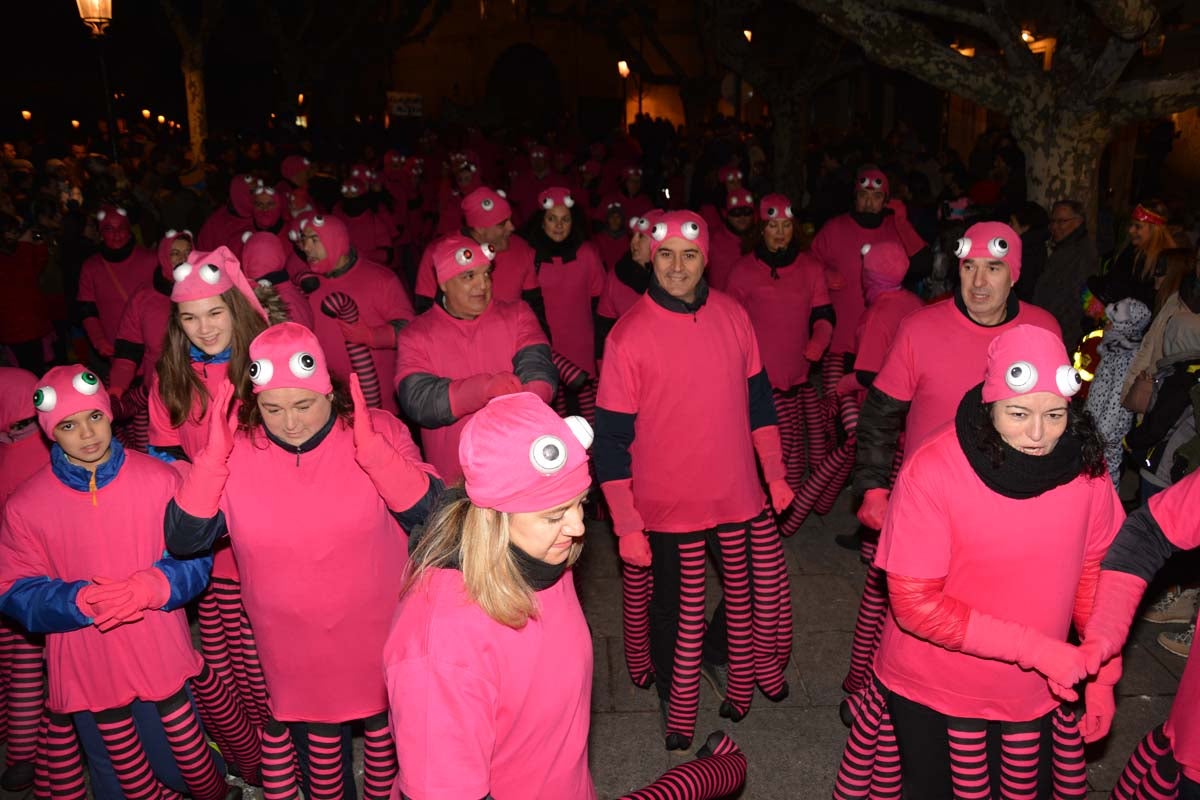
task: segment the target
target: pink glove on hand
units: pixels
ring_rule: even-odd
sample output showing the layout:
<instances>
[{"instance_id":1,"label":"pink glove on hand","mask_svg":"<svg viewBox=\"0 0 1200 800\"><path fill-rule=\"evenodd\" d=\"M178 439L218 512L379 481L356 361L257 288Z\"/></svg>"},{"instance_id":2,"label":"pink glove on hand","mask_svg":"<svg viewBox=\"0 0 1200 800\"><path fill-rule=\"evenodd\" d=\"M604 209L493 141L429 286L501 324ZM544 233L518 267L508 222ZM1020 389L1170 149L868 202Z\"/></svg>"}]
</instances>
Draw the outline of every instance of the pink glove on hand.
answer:
<instances>
[{"instance_id":1,"label":"pink glove on hand","mask_svg":"<svg viewBox=\"0 0 1200 800\"><path fill-rule=\"evenodd\" d=\"M845 288L845 281L841 274L835 270L830 269L826 269L825 274L827 285L830 290L838 291Z\"/></svg>"},{"instance_id":2,"label":"pink glove on hand","mask_svg":"<svg viewBox=\"0 0 1200 800\"><path fill-rule=\"evenodd\" d=\"M1125 642L1136 611L1147 585L1143 579L1133 574L1114 570L1102 570L1098 581L1092 610L1085 629L1082 633L1083 641L1081 648L1087 652L1095 665L1103 664L1120 652Z\"/></svg>"},{"instance_id":3,"label":"pink glove on hand","mask_svg":"<svg viewBox=\"0 0 1200 800\"><path fill-rule=\"evenodd\" d=\"M486 404L489 398L488 389L494 373L480 373L469 377L452 381L448 387L449 399L452 414L457 418L476 412Z\"/></svg>"},{"instance_id":4,"label":"pink glove on hand","mask_svg":"<svg viewBox=\"0 0 1200 800\"><path fill-rule=\"evenodd\" d=\"M165 575L159 569L151 567L134 573L122 582L100 576L93 579L96 585L105 585L124 590L128 595L122 600L99 604L100 615L95 619L95 624L103 633L124 624L141 620L145 610L159 609L166 604L170 596L170 585Z\"/></svg>"},{"instance_id":5,"label":"pink glove on hand","mask_svg":"<svg viewBox=\"0 0 1200 800\"><path fill-rule=\"evenodd\" d=\"M114 353L113 344L109 342L98 317L89 317L84 319L82 325L92 346L101 357L106 358L111 358Z\"/></svg>"},{"instance_id":6,"label":"pink glove on hand","mask_svg":"<svg viewBox=\"0 0 1200 800\"><path fill-rule=\"evenodd\" d=\"M489 399L510 394L518 393L524 390L523 386L520 380L514 373L508 372L496 373L489 382L486 391Z\"/></svg>"},{"instance_id":7,"label":"pink glove on hand","mask_svg":"<svg viewBox=\"0 0 1200 800\"><path fill-rule=\"evenodd\" d=\"M1089 674L1086 655L1080 649L1065 642L1054 639L1026 625L996 618L972 609L970 614L962 651L968 654L1017 664L1023 668L1035 670L1049 680L1053 689L1055 685L1069 690Z\"/></svg>"},{"instance_id":8,"label":"pink glove on hand","mask_svg":"<svg viewBox=\"0 0 1200 800\"><path fill-rule=\"evenodd\" d=\"M400 512L408 510L424 496L428 490L430 480L422 465L407 458L381 434L375 430L372 420L372 410L367 406L358 374L353 372L350 377L350 391L354 409L353 437L356 461L372 481L388 508Z\"/></svg>"},{"instance_id":9,"label":"pink glove on hand","mask_svg":"<svg viewBox=\"0 0 1200 800\"><path fill-rule=\"evenodd\" d=\"M1081 731L1087 744L1104 738L1109 733L1115 712L1114 687L1121 677L1123 666L1121 657L1117 656L1110 660L1100 671L1096 678L1086 684L1084 689L1085 707L1081 723Z\"/></svg>"},{"instance_id":10,"label":"pink glove on hand","mask_svg":"<svg viewBox=\"0 0 1200 800\"><path fill-rule=\"evenodd\" d=\"M796 495L784 478L768 482L768 492L770 496L771 504L776 514L782 514L792 503Z\"/></svg>"},{"instance_id":11,"label":"pink glove on hand","mask_svg":"<svg viewBox=\"0 0 1200 800\"><path fill-rule=\"evenodd\" d=\"M856 372L850 372L843 376L838 382L835 388L836 394L846 396L865 391L865 387L860 383Z\"/></svg>"},{"instance_id":12,"label":"pink glove on hand","mask_svg":"<svg viewBox=\"0 0 1200 800\"><path fill-rule=\"evenodd\" d=\"M643 533L645 529L645 524L635 505L632 490L632 478L601 483L601 488L609 507L612 516L614 533L621 538L633 533Z\"/></svg>"},{"instance_id":13,"label":"pink glove on hand","mask_svg":"<svg viewBox=\"0 0 1200 800\"><path fill-rule=\"evenodd\" d=\"M554 390L550 383L540 380L532 380L522 385L521 391L527 391L536 395L549 405L553 397Z\"/></svg>"},{"instance_id":14,"label":"pink glove on hand","mask_svg":"<svg viewBox=\"0 0 1200 800\"><path fill-rule=\"evenodd\" d=\"M618 542L619 555L624 562L630 566L647 568L651 566L652 558L649 542L648 535L643 532L635 532L619 537Z\"/></svg>"},{"instance_id":15,"label":"pink glove on hand","mask_svg":"<svg viewBox=\"0 0 1200 800\"><path fill-rule=\"evenodd\" d=\"M809 361L819 361L830 343L834 330L833 325L827 320L823 319L816 322L804 353L805 358Z\"/></svg>"},{"instance_id":16,"label":"pink glove on hand","mask_svg":"<svg viewBox=\"0 0 1200 800\"><path fill-rule=\"evenodd\" d=\"M360 321L355 323L348 323L338 319L338 324L345 341L366 346L375 349L394 349L396 345L396 332L392 325L386 323L379 325L372 326Z\"/></svg>"},{"instance_id":17,"label":"pink glove on hand","mask_svg":"<svg viewBox=\"0 0 1200 800\"><path fill-rule=\"evenodd\" d=\"M180 509L193 516L210 519L217 514L219 502L229 475L227 462L234 445L234 435L238 426L237 403L233 401L234 389L232 383L225 381L210 402L207 417L207 439L205 447L194 459L191 469L177 491L175 499Z\"/></svg>"},{"instance_id":18,"label":"pink glove on hand","mask_svg":"<svg viewBox=\"0 0 1200 800\"><path fill-rule=\"evenodd\" d=\"M129 359L121 358L114 358L111 368L107 387L110 394L119 398L129 389L136 375L138 365Z\"/></svg>"},{"instance_id":19,"label":"pink glove on hand","mask_svg":"<svg viewBox=\"0 0 1200 800\"><path fill-rule=\"evenodd\" d=\"M80 611L94 623L104 612L110 606L127 602L132 596L131 591L121 582L116 582L111 579L101 578L96 582L90 583L80 589L76 596L75 602Z\"/></svg>"},{"instance_id":20,"label":"pink glove on hand","mask_svg":"<svg viewBox=\"0 0 1200 800\"><path fill-rule=\"evenodd\" d=\"M868 528L881 531L890 495L890 490L882 488L873 488L866 491L861 505L857 512L857 517L861 524Z\"/></svg>"},{"instance_id":21,"label":"pink glove on hand","mask_svg":"<svg viewBox=\"0 0 1200 800\"><path fill-rule=\"evenodd\" d=\"M775 425L767 425L755 429L751 431L752 442L759 461L763 477L768 484L786 478L786 469L782 457L782 447L779 427Z\"/></svg>"}]
</instances>

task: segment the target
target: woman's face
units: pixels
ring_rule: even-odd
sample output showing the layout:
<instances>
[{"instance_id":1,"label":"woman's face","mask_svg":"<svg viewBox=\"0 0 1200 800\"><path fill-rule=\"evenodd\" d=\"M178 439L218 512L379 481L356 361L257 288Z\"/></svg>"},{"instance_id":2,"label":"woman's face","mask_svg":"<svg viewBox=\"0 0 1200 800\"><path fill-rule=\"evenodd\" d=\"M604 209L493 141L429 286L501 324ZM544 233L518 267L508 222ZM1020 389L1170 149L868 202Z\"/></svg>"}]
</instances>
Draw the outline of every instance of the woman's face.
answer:
<instances>
[{"instance_id":1,"label":"woman's face","mask_svg":"<svg viewBox=\"0 0 1200 800\"><path fill-rule=\"evenodd\" d=\"M1029 455L1041 456L1051 453L1068 427L1068 400L1051 392L1036 392L995 402L992 407L992 421L995 428L1005 442L1015 449Z\"/></svg>"},{"instance_id":2,"label":"woman's face","mask_svg":"<svg viewBox=\"0 0 1200 800\"><path fill-rule=\"evenodd\" d=\"M1128 228L1128 232L1130 236L1130 243L1136 248L1141 249L1145 247L1149 241L1150 235L1150 224L1140 221L1133 221Z\"/></svg>"},{"instance_id":3,"label":"woman's face","mask_svg":"<svg viewBox=\"0 0 1200 800\"><path fill-rule=\"evenodd\" d=\"M783 218L768 220L763 231L764 242L769 252L784 250L792 241L794 230L792 219Z\"/></svg>"},{"instance_id":4,"label":"woman's face","mask_svg":"<svg viewBox=\"0 0 1200 800\"><path fill-rule=\"evenodd\" d=\"M555 206L545 211L543 219L543 228L548 237L555 242L563 242L570 236L572 225L571 211L563 206Z\"/></svg>"},{"instance_id":5,"label":"woman's face","mask_svg":"<svg viewBox=\"0 0 1200 800\"><path fill-rule=\"evenodd\" d=\"M584 492L566 503L544 511L515 513L509 516L509 534L511 543L533 558L549 564L563 564L569 557L571 546L584 535L583 503L588 495Z\"/></svg>"},{"instance_id":6,"label":"woman's face","mask_svg":"<svg viewBox=\"0 0 1200 800\"><path fill-rule=\"evenodd\" d=\"M192 250L191 242L185 238L177 238L172 242L169 253L169 259L173 267L176 267L183 263Z\"/></svg>"},{"instance_id":7,"label":"woman's face","mask_svg":"<svg viewBox=\"0 0 1200 800\"><path fill-rule=\"evenodd\" d=\"M651 240L649 236L639 230L634 230L631 237L630 246L630 251L632 259L637 263L643 265L648 264L651 259Z\"/></svg>"},{"instance_id":8,"label":"woman's face","mask_svg":"<svg viewBox=\"0 0 1200 800\"><path fill-rule=\"evenodd\" d=\"M232 340L234 323L232 314L225 301L219 296L196 300L179 302L177 308L178 320L185 334L192 344L208 355L217 355L230 346Z\"/></svg>"},{"instance_id":9,"label":"woman's face","mask_svg":"<svg viewBox=\"0 0 1200 800\"><path fill-rule=\"evenodd\" d=\"M320 431L329 420L333 408L329 397L311 390L298 388L280 388L266 390L257 395L257 403L264 425L272 435L290 445L297 446L309 440Z\"/></svg>"}]
</instances>

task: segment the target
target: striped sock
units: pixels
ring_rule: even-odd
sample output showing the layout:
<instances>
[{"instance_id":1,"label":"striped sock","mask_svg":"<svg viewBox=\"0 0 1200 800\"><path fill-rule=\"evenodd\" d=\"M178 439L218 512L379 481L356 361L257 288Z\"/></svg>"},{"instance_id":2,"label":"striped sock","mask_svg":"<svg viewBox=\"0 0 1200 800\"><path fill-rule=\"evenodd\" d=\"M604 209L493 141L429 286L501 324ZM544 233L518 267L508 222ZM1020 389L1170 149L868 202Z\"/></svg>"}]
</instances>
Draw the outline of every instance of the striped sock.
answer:
<instances>
[{"instance_id":1,"label":"striped sock","mask_svg":"<svg viewBox=\"0 0 1200 800\"><path fill-rule=\"evenodd\" d=\"M860 691L870 679L871 667L887 611L886 573L872 564L867 567L867 573L854 631L849 672L842 684L842 688L849 693Z\"/></svg>"},{"instance_id":2,"label":"striped sock","mask_svg":"<svg viewBox=\"0 0 1200 800\"><path fill-rule=\"evenodd\" d=\"M97 727L110 758L113 770L126 800L162 800L179 796L163 787L153 773L133 721L130 707L126 707L95 713Z\"/></svg>"},{"instance_id":3,"label":"striped sock","mask_svg":"<svg viewBox=\"0 0 1200 800\"><path fill-rule=\"evenodd\" d=\"M749 527L750 545L750 575L752 591L754 657L756 682L765 695L774 701L781 700L787 689L786 680L783 672L790 658L793 639L790 590L780 535L770 509L766 508L763 513L752 520Z\"/></svg>"},{"instance_id":4,"label":"striped sock","mask_svg":"<svg viewBox=\"0 0 1200 800\"><path fill-rule=\"evenodd\" d=\"M388 714L384 712L366 720L364 725L363 780L363 800L389 800L398 770L397 755L391 731L388 722Z\"/></svg>"},{"instance_id":5,"label":"striped sock","mask_svg":"<svg viewBox=\"0 0 1200 800\"><path fill-rule=\"evenodd\" d=\"M986 720L947 718L951 776L955 800L990 800L991 794L987 750L987 735Z\"/></svg>"},{"instance_id":6,"label":"striped sock","mask_svg":"<svg viewBox=\"0 0 1200 800\"><path fill-rule=\"evenodd\" d=\"M295 748L287 726L271 718L265 726L262 738L262 780L264 800L297 800L300 795L297 771Z\"/></svg>"},{"instance_id":7,"label":"striped sock","mask_svg":"<svg viewBox=\"0 0 1200 800\"><path fill-rule=\"evenodd\" d=\"M156 704L160 715L168 744L190 794L196 800L222 800L227 790L227 785L218 771L213 755L206 742L197 717L185 692L181 689L176 695Z\"/></svg>"},{"instance_id":8,"label":"striped sock","mask_svg":"<svg viewBox=\"0 0 1200 800\"><path fill-rule=\"evenodd\" d=\"M745 527L733 530L718 530L719 550L722 567L722 587L726 613L729 668L725 695L722 714L738 722L748 713L752 699L755 683L756 652L753 646L752 629L751 597L748 550L748 532ZM763 657L774 664L774 642L771 640L769 652L764 652Z\"/></svg>"},{"instance_id":9,"label":"striped sock","mask_svg":"<svg viewBox=\"0 0 1200 800\"><path fill-rule=\"evenodd\" d=\"M731 739L719 731L710 736L706 749L706 754L672 768L651 784L633 793L623 796L622 800L709 800L728 796L736 792L745 782L747 764L745 756Z\"/></svg>"},{"instance_id":10,"label":"striped sock","mask_svg":"<svg viewBox=\"0 0 1200 800\"><path fill-rule=\"evenodd\" d=\"M341 729L340 725L309 723L307 738L309 751L308 758L309 783L311 800L342 800L344 792L344 782Z\"/></svg>"},{"instance_id":11,"label":"striped sock","mask_svg":"<svg viewBox=\"0 0 1200 800\"><path fill-rule=\"evenodd\" d=\"M680 555L680 577L679 618L666 729L668 739L681 738L691 745L698 708L700 670L703 642L706 627L705 612L705 588L706 554L704 540L678 544Z\"/></svg>"},{"instance_id":12,"label":"striped sock","mask_svg":"<svg viewBox=\"0 0 1200 800\"><path fill-rule=\"evenodd\" d=\"M1001 728L1001 763L1000 792L1001 800L1036 800L1038 793L1038 778L1040 762L1041 730L1041 720L1022 723L1002 723Z\"/></svg>"},{"instance_id":13,"label":"striped sock","mask_svg":"<svg viewBox=\"0 0 1200 800\"><path fill-rule=\"evenodd\" d=\"M622 562L622 617L624 652L627 669L633 683L640 688L646 688L654 681L654 672L650 652L650 634L649 607L653 584L652 570L647 567L635 567Z\"/></svg>"},{"instance_id":14,"label":"striped sock","mask_svg":"<svg viewBox=\"0 0 1200 800\"><path fill-rule=\"evenodd\" d=\"M8 716L8 732L6 762L8 766L35 761L39 726L43 715L45 692L45 679L43 646L17 631L9 641Z\"/></svg>"}]
</instances>

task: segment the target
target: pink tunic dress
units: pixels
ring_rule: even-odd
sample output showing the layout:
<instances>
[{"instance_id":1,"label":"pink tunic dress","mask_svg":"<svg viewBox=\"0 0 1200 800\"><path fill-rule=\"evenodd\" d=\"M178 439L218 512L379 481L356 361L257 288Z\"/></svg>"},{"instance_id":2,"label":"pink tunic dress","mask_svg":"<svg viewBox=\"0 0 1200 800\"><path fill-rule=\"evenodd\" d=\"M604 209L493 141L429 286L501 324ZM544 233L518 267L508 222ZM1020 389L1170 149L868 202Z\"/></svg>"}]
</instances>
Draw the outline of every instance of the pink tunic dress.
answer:
<instances>
[{"instance_id":1,"label":"pink tunic dress","mask_svg":"<svg viewBox=\"0 0 1200 800\"><path fill-rule=\"evenodd\" d=\"M566 262L557 257L539 265L538 278L543 294L552 347L555 351L592 376L596 375L594 328L592 309L593 298L599 298L604 291L605 271L599 253L591 243L585 242L579 248L574 259Z\"/></svg>"},{"instance_id":2,"label":"pink tunic dress","mask_svg":"<svg viewBox=\"0 0 1200 800\"><path fill-rule=\"evenodd\" d=\"M901 321L910 314L923 306L921 298L903 288L882 293L864 312L856 337L856 355L854 366L855 371L878 373L897 335Z\"/></svg>"},{"instance_id":3,"label":"pink tunic dress","mask_svg":"<svg viewBox=\"0 0 1200 800\"><path fill-rule=\"evenodd\" d=\"M1124 513L1107 473L1096 478L1082 476L1033 498L1016 500L994 492L974 472L962 450L953 423L940 428L915 452L901 471L890 499L875 561L877 567L907 577L946 580L944 593L981 612L1024 625L1059 641L1066 641L1084 562L1101 560L1124 519ZM889 613L874 664L878 679L892 691L947 715L1007 721L1030 721L1060 705L1041 674L1013 664L952 651L902 631Z\"/></svg>"},{"instance_id":4,"label":"pink tunic dress","mask_svg":"<svg viewBox=\"0 0 1200 800\"><path fill-rule=\"evenodd\" d=\"M95 303L104 334L110 344L118 338L118 329L125 306L139 288L150 283L155 272L159 268L156 253L148 249L135 246L129 257L124 261L116 263L105 260L101 254L92 255L84 262L81 273L77 298L81 302Z\"/></svg>"},{"instance_id":5,"label":"pink tunic dress","mask_svg":"<svg viewBox=\"0 0 1200 800\"><path fill-rule=\"evenodd\" d=\"M163 512L176 490L179 475L167 465L141 453L126 451L124 464L111 482L92 493L70 489L53 473L48 463L9 497L0 529L0 595L19 579L42 576L72 582L103 576L119 579L154 565L164 554ZM201 670L202 660L192 646L185 610L145 610L141 621L122 625L104 634L92 624L74 631L46 634L48 689L47 707L55 713L96 712L125 706L136 699L154 702L170 697Z\"/></svg>"},{"instance_id":6,"label":"pink tunic dress","mask_svg":"<svg viewBox=\"0 0 1200 800\"><path fill-rule=\"evenodd\" d=\"M436 798L525 798L529 800L591 800L597 796L588 769L588 736L593 665L591 639L569 572L550 587L536 593L538 615L517 631L492 620L465 595L462 576L456 569L432 569L402 600L384 650L384 667L391 704L391 724L401 768L391 797Z\"/></svg>"},{"instance_id":7,"label":"pink tunic dress","mask_svg":"<svg viewBox=\"0 0 1200 800\"><path fill-rule=\"evenodd\" d=\"M337 722L365 718L386 710L388 705L380 659L407 560L407 537L388 509L370 478L356 463L352 430L339 420L314 449L298 454L269 441L261 431L237 435L228 463L229 475L220 504L243 576L243 602L252 623L275 718L282 721ZM405 428L396 418L379 409L371 410L373 427L405 456L419 463L420 456Z\"/></svg>"},{"instance_id":8,"label":"pink tunic dress","mask_svg":"<svg viewBox=\"0 0 1200 800\"><path fill-rule=\"evenodd\" d=\"M139 372L146 379L152 374L162 353L163 343L172 309L171 299L153 285L147 284L138 289L129 300L123 312L117 332L117 338L144 347Z\"/></svg>"}]
</instances>

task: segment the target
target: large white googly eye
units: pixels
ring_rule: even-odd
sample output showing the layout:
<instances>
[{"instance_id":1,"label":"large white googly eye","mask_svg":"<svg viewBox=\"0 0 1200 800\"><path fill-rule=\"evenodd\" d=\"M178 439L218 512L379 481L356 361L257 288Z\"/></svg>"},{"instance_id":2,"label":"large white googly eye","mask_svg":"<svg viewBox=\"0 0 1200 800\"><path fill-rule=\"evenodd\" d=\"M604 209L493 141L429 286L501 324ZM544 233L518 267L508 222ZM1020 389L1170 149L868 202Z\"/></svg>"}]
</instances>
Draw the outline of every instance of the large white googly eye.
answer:
<instances>
[{"instance_id":1,"label":"large white googly eye","mask_svg":"<svg viewBox=\"0 0 1200 800\"><path fill-rule=\"evenodd\" d=\"M1038 374L1036 369L1031 363L1024 361L1018 361L1011 365L1005 372L1005 383L1013 392L1024 393L1029 391L1037 384Z\"/></svg>"},{"instance_id":2,"label":"large white googly eye","mask_svg":"<svg viewBox=\"0 0 1200 800\"><path fill-rule=\"evenodd\" d=\"M766 209L766 216L770 219L775 219L779 214L779 210L773 206Z\"/></svg>"},{"instance_id":3,"label":"large white googly eye","mask_svg":"<svg viewBox=\"0 0 1200 800\"><path fill-rule=\"evenodd\" d=\"M271 187L267 187L261 190L261 192L273 197L276 193L275 188Z\"/></svg>"},{"instance_id":4,"label":"large white googly eye","mask_svg":"<svg viewBox=\"0 0 1200 800\"><path fill-rule=\"evenodd\" d=\"M568 416L564 420L575 436L583 446L585 450L589 448L594 440L594 433L591 426L584 417L578 416Z\"/></svg>"},{"instance_id":5,"label":"large white googly eye","mask_svg":"<svg viewBox=\"0 0 1200 800\"><path fill-rule=\"evenodd\" d=\"M550 197L546 197L542 203L542 207L546 210L552 209L554 205L554 200Z\"/></svg>"},{"instance_id":6,"label":"large white googly eye","mask_svg":"<svg viewBox=\"0 0 1200 800\"><path fill-rule=\"evenodd\" d=\"M563 205L570 210L575 204L575 200L569 195L564 196Z\"/></svg>"},{"instance_id":7,"label":"large white googly eye","mask_svg":"<svg viewBox=\"0 0 1200 800\"><path fill-rule=\"evenodd\" d=\"M174 268L172 272L173 279L176 283L184 281L191 273L193 268L191 264L184 263Z\"/></svg>"},{"instance_id":8,"label":"large white googly eye","mask_svg":"<svg viewBox=\"0 0 1200 800\"><path fill-rule=\"evenodd\" d=\"M559 437L552 435L544 435L537 438L530 447L530 461L534 468L542 474L547 476L555 474L565 466L567 459L567 450L566 445Z\"/></svg>"},{"instance_id":9,"label":"large white googly eye","mask_svg":"<svg viewBox=\"0 0 1200 800\"><path fill-rule=\"evenodd\" d=\"M247 243L249 239L253 235L253 231L248 231L243 232L241 239L243 244Z\"/></svg>"},{"instance_id":10,"label":"large white googly eye","mask_svg":"<svg viewBox=\"0 0 1200 800\"><path fill-rule=\"evenodd\" d=\"M216 265L210 264L205 264L200 267L199 274L200 278L205 282L211 285L215 285L221 280L221 274L220 270Z\"/></svg>"},{"instance_id":11,"label":"large white googly eye","mask_svg":"<svg viewBox=\"0 0 1200 800\"><path fill-rule=\"evenodd\" d=\"M990 254L997 258L1003 258L1009 253L1009 245L1006 239L999 237L994 237L988 241L987 247Z\"/></svg>"},{"instance_id":12,"label":"large white googly eye","mask_svg":"<svg viewBox=\"0 0 1200 800\"><path fill-rule=\"evenodd\" d=\"M656 241L661 242L666 239L667 231L667 224L660 222L655 224L651 232L651 235Z\"/></svg>"},{"instance_id":13,"label":"large white googly eye","mask_svg":"<svg viewBox=\"0 0 1200 800\"><path fill-rule=\"evenodd\" d=\"M957 241L955 252L956 257L961 259L966 258L970 251L972 244L970 238L962 237Z\"/></svg>"},{"instance_id":14,"label":"large white googly eye","mask_svg":"<svg viewBox=\"0 0 1200 800\"><path fill-rule=\"evenodd\" d=\"M693 221L686 221L681 226L681 232L686 239L690 240L694 240L698 239L701 230L699 224Z\"/></svg>"},{"instance_id":15,"label":"large white googly eye","mask_svg":"<svg viewBox=\"0 0 1200 800\"><path fill-rule=\"evenodd\" d=\"M644 217L640 217L638 220L638 230L644 234L650 229L650 221Z\"/></svg>"},{"instance_id":16,"label":"large white googly eye","mask_svg":"<svg viewBox=\"0 0 1200 800\"><path fill-rule=\"evenodd\" d=\"M740 180L744 177L743 173L739 170L734 173L737 179Z\"/></svg>"},{"instance_id":17,"label":"large white googly eye","mask_svg":"<svg viewBox=\"0 0 1200 800\"><path fill-rule=\"evenodd\" d=\"M325 223L325 217L322 215L316 215L311 218L312 224L316 227L322 227Z\"/></svg>"},{"instance_id":18,"label":"large white googly eye","mask_svg":"<svg viewBox=\"0 0 1200 800\"><path fill-rule=\"evenodd\" d=\"M491 211L494 207L494 201L489 198L484 198L481 202L481 207L483 211Z\"/></svg>"},{"instance_id":19,"label":"large white googly eye","mask_svg":"<svg viewBox=\"0 0 1200 800\"><path fill-rule=\"evenodd\" d=\"M468 248L460 248L454 253L456 263L461 266L468 266L474 258L472 251Z\"/></svg>"},{"instance_id":20,"label":"large white googly eye","mask_svg":"<svg viewBox=\"0 0 1200 800\"><path fill-rule=\"evenodd\" d=\"M265 278L261 278L257 282L256 281L257 285L265 288L269 288L273 286L270 280Z\"/></svg>"},{"instance_id":21,"label":"large white googly eye","mask_svg":"<svg viewBox=\"0 0 1200 800\"><path fill-rule=\"evenodd\" d=\"M1056 383L1059 390L1064 397L1072 397L1082 388L1083 382L1082 376L1079 371L1070 365L1061 365L1056 372Z\"/></svg>"},{"instance_id":22,"label":"large white googly eye","mask_svg":"<svg viewBox=\"0 0 1200 800\"><path fill-rule=\"evenodd\" d=\"M178 231L174 229L168 229L165 234L163 238L170 238L174 237L178 235Z\"/></svg>"},{"instance_id":23,"label":"large white googly eye","mask_svg":"<svg viewBox=\"0 0 1200 800\"><path fill-rule=\"evenodd\" d=\"M486 258L491 262L497 256L497 252L492 244L488 243L480 243L480 248Z\"/></svg>"},{"instance_id":24,"label":"large white googly eye","mask_svg":"<svg viewBox=\"0 0 1200 800\"><path fill-rule=\"evenodd\" d=\"M872 188L879 189L883 188L883 180L877 177L870 179Z\"/></svg>"},{"instance_id":25,"label":"large white googly eye","mask_svg":"<svg viewBox=\"0 0 1200 800\"><path fill-rule=\"evenodd\" d=\"M33 395L33 402L36 409L40 412L50 412L56 407L57 401L57 396L56 391L53 387L47 386L36 389Z\"/></svg>"},{"instance_id":26,"label":"large white googly eye","mask_svg":"<svg viewBox=\"0 0 1200 800\"><path fill-rule=\"evenodd\" d=\"M248 184L253 184L258 180L251 175L247 175L242 176L243 181Z\"/></svg>"},{"instance_id":27,"label":"large white googly eye","mask_svg":"<svg viewBox=\"0 0 1200 800\"><path fill-rule=\"evenodd\" d=\"M293 229L288 232L288 237L291 242L295 243L299 241L300 237L300 233L298 229Z\"/></svg>"},{"instance_id":28,"label":"large white googly eye","mask_svg":"<svg viewBox=\"0 0 1200 800\"><path fill-rule=\"evenodd\" d=\"M862 177L859 181L859 186L864 189L871 188L871 179L868 177Z\"/></svg>"},{"instance_id":29,"label":"large white googly eye","mask_svg":"<svg viewBox=\"0 0 1200 800\"><path fill-rule=\"evenodd\" d=\"M127 217L128 216L128 212L123 208L117 207L116 211L119 215L123 217Z\"/></svg>"},{"instance_id":30,"label":"large white googly eye","mask_svg":"<svg viewBox=\"0 0 1200 800\"><path fill-rule=\"evenodd\" d=\"M507 198L507 193L503 190L496 190L495 192L499 197L503 198Z\"/></svg>"},{"instance_id":31,"label":"large white googly eye","mask_svg":"<svg viewBox=\"0 0 1200 800\"><path fill-rule=\"evenodd\" d=\"M72 378L72 386L81 394L90 396L95 394L99 391L100 385L99 378L93 373L89 371L84 371L79 373Z\"/></svg>"},{"instance_id":32,"label":"large white googly eye","mask_svg":"<svg viewBox=\"0 0 1200 800\"><path fill-rule=\"evenodd\" d=\"M865 257L869 253L871 249L871 243L866 243L862 245L860 251L861 255Z\"/></svg>"},{"instance_id":33,"label":"large white googly eye","mask_svg":"<svg viewBox=\"0 0 1200 800\"><path fill-rule=\"evenodd\" d=\"M316 370L316 361L313 355L305 351L301 351L292 355L289 360L289 369L296 378L306 379L312 376Z\"/></svg>"},{"instance_id":34,"label":"large white googly eye","mask_svg":"<svg viewBox=\"0 0 1200 800\"><path fill-rule=\"evenodd\" d=\"M792 219L794 217L794 213L791 205L789 203L784 210L784 214L788 219Z\"/></svg>"},{"instance_id":35,"label":"large white googly eye","mask_svg":"<svg viewBox=\"0 0 1200 800\"><path fill-rule=\"evenodd\" d=\"M343 184L341 187L341 194L344 196L348 196L352 190L349 184Z\"/></svg>"},{"instance_id":36,"label":"large white googly eye","mask_svg":"<svg viewBox=\"0 0 1200 800\"><path fill-rule=\"evenodd\" d=\"M272 379L274 370L272 361L268 359L259 359L254 361L249 366L248 371L251 382L258 386L266 386Z\"/></svg>"},{"instance_id":37,"label":"large white googly eye","mask_svg":"<svg viewBox=\"0 0 1200 800\"><path fill-rule=\"evenodd\" d=\"M99 210L96 215L97 222L103 222L107 216L107 212L103 210Z\"/></svg>"}]
</instances>

